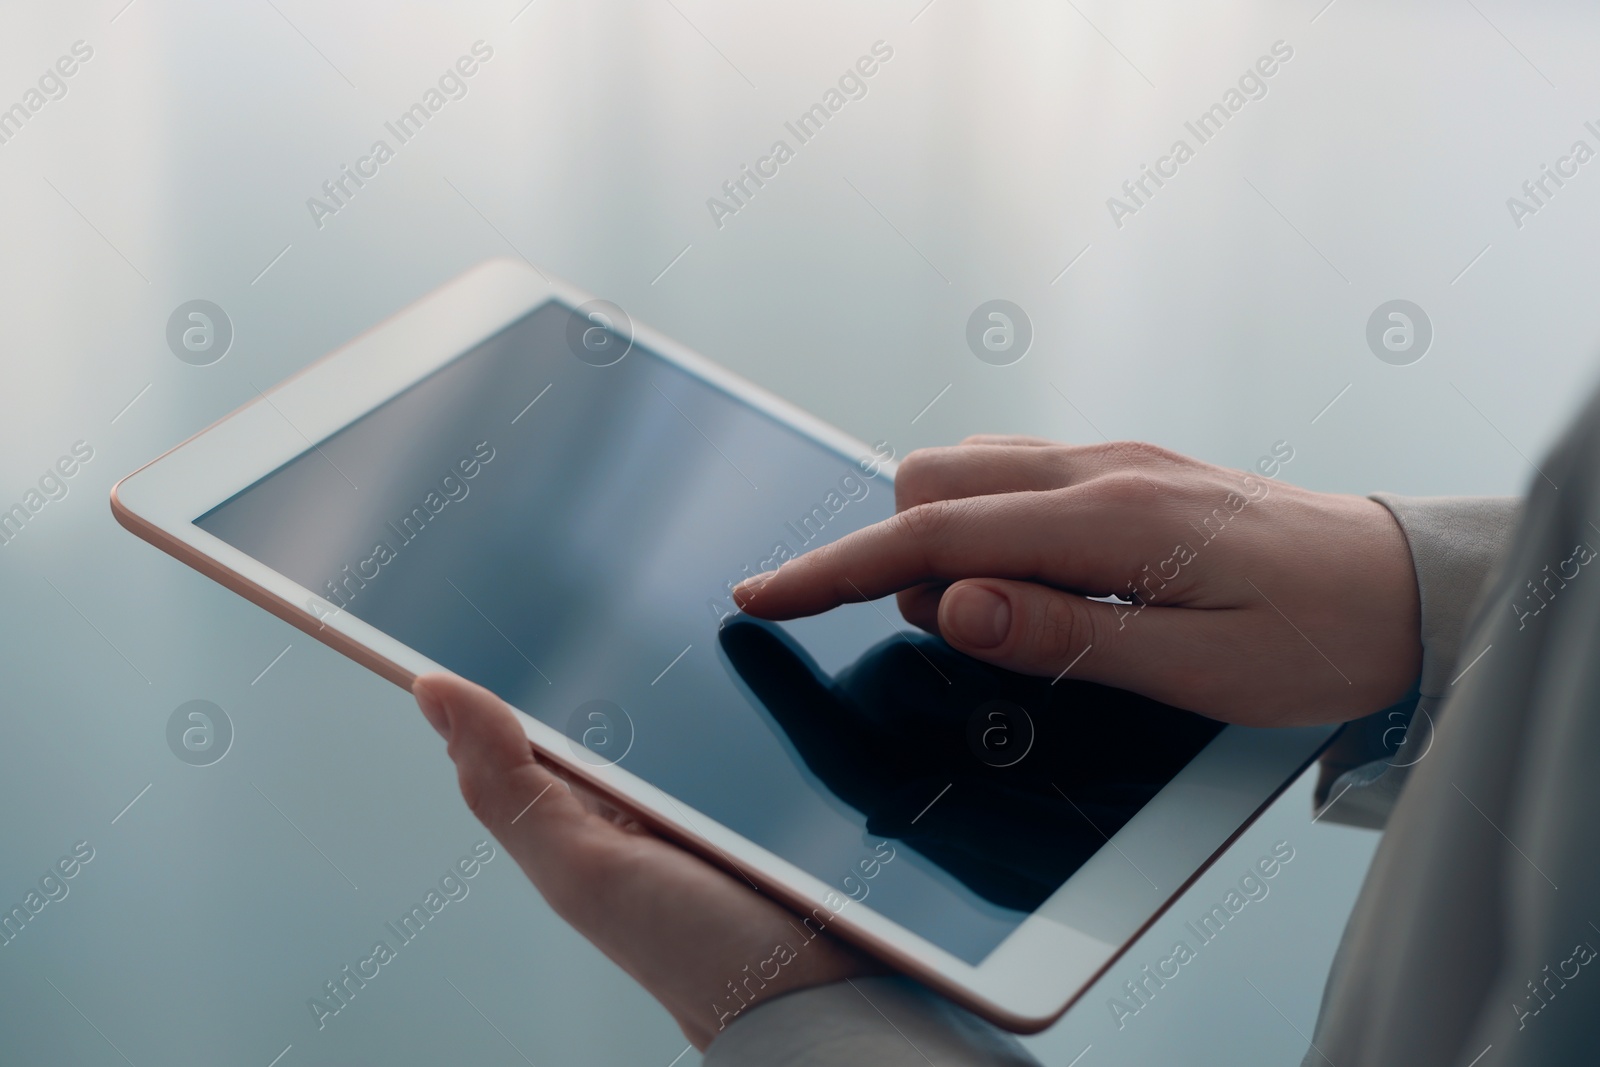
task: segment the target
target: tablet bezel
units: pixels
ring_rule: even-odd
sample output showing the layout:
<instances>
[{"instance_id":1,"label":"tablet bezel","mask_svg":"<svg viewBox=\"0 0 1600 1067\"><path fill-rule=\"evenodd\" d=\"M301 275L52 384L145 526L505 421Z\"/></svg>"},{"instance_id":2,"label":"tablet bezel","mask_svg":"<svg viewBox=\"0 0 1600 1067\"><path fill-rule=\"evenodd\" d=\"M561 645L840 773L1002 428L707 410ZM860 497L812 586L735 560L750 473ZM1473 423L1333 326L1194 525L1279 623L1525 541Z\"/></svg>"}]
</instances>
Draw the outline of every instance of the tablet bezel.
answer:
<instances>
[{"instance_id":1,"label":"tablet bezel","mask_svg":"<svg viewBox=\"0 0 1600 1067\"><path fill-rule=\"evenodd\" d=\"M1331 727L1261 730L1230 726L1037 910L976 966L967 963L677 800L617 765L595 766L575 758L562 733L522 713L523 728L540 755L619 804L660 833L724 868L732 867L801 914L826 908L830 929L1007 1029L1033 1033L1055 1020L1310 763L1335 730ZM515 259L494 259L474 267L122 479L110 491L114 517L132 532L408 691L416 675L442 669L438 664L193 524L195 519L553 298L575 309L594 298ZM868 446L640 323L632 323L632 342L852 460L872 454ZM1116 914L1100 918L1111 927L1136 927L1107 940L1085 931L1102 905Z\"/></svg>"}]
</instances>

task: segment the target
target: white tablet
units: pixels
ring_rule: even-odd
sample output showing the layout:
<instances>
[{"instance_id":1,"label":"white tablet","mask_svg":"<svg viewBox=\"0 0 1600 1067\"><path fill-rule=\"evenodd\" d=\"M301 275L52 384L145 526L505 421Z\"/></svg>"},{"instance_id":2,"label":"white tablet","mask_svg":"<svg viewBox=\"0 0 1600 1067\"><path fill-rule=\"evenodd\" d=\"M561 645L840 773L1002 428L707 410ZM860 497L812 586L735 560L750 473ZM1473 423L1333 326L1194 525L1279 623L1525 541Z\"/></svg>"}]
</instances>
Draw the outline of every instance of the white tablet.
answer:
<instances>
[{"instance_id":1,"label":"white tablet","mask_svg":"<svg viewBox=\"0 0 1600 1067\"><path fill-rule=\"evenodd\" d=\"M1223 725L1099 685L1023 678L972 661L902 623L891 598L778 625L736 614L729 589L743 577L893 514L893 450L856 441L597 301L514 260L480 265L122 480L111 492L115 517L131 531L399 685L441 668L488 686L521 711L527 735L541 753L682 845L745 876L804 916L1006 1027L1031 1032L1054 1019L1318 752L1332 728L1261 730Z\"/></svg>"}]
</instances>

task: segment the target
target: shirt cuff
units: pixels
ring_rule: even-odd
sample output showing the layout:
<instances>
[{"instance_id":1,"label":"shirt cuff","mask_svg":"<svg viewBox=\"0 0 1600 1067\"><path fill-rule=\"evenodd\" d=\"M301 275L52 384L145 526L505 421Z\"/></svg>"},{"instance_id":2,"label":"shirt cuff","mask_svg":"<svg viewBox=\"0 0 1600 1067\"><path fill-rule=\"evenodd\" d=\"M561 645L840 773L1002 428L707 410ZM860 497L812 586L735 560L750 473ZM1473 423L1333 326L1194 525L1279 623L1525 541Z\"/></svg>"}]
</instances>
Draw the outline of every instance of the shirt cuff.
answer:
<instances>
[{"instance_id":1,"label":"shirt cuff","mask_svg":"<svg viewBox=\"0 0 1600 1067\"><path fill-rule=\"evenodd\" d=\"M1421 636L1424 652L1419 691L1424 698L1441 698L1453 679L1466 626L1480 590L1506 550L1521 509L1520 497L1445 497L1415 498L1377 492L1370 497L1388 509L1400 526L1412 555L1421 609Z\"/></svg>"},{"instance_id":2,"label":"shirt cuff","mask_svg":"<svg viewBox=\"0 0 1600 1067\"><path fill-rule=\"evenodd\" d=\"M1400 704L1349 724L1323 755L1314 803L1325 810L1328 821L1382 829L1413 764L1421 759L1431 744L1436 713L1459 670L1464 632L1479 596L1505 552L1521 510L1521 498L1407 497L1378 492L1370 497L1387 508L1401 529L1413 559L1420 605L1423 663L1416 689Z\"/></svg>"}]
</instances>

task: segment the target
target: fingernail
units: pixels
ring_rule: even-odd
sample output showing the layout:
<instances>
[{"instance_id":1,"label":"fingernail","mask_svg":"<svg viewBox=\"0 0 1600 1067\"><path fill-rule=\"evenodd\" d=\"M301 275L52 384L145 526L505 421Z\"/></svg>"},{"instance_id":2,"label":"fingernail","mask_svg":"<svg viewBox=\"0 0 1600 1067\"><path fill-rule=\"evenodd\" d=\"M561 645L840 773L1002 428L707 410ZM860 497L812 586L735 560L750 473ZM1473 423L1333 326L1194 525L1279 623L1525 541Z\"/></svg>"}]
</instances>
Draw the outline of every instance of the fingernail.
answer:
<instances>
[{"instance_id":1,"label":"fingernail","mask_svg":"<svg viewBox=\"0 0 1600 1067\"><path fill-rule=\"evenodd\" d=\"M941 622L942 626L950 631L947 636L952 637L958 644L975 649L991 649L1001 644L1008 637L1011 621L1011 609L1008 599L989 588L980 585L962 584L954 587L945 594Z\"/></svg>"},{"instance_id":2,"label":"fingernail","mask_svg":"<svg viewBox=\"0 0 1600 1067\"><path fill-rule=\"evenodd\" d=\"M436 694L428 687L424 686L417 689L414 694L422 714L432 727L448 742L450 738L450 724L446 710Z\"/></svg>"},{"instance_id":3,"label":"fingernail","mask_svg":"<svg viewBox=\"0 0 1600 1067\"><path fill-rule=\"evenodd\" d=\"M776 574L777 570L770 570L751 577L736 585L734 592L735 601L741 604L748 601L760 588Z\"/></svg>"}]
</instances>

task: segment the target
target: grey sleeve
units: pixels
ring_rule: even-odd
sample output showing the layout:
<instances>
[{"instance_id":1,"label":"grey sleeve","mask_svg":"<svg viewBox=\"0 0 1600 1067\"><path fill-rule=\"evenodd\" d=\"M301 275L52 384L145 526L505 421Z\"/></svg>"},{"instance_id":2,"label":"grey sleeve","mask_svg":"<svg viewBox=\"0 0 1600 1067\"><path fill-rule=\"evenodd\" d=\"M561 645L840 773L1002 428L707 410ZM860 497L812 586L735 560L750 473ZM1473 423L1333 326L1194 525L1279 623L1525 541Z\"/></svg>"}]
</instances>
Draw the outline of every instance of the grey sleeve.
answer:
<instances>
[{"instance_id":1,"label":"grey sleeve","mask_svg":"<svg viewBox=\"0 0 1600 1067\"><path fill-rule=\"evenodd\" d=\"M1430 752L1418 760L1387 824L1329 976L1314 1040L1304 1065L1404 1064L1408 1067L1538 1067L1595 1062L1596 1019L1600 1019L1600 981L1592 964L1600 955L1600 851L1594 847L1600 819L1600 656L1595 655L1600 619L1600 402L1598 392L1538 468L1516 532L1463 633L1460 661L1443 681L1448 690Z\"/></svg>"},{"instance_id":2,"label":"grey sleeve","mask_svg":"<svg viewBox=\"0 0 1600 1067\"><path fill-rule=\"evenodd\" d=\"M759 1004L739 1017L713 1041L703 1060L705 1067L853 1067L862 1063L881 1067L924 1067L931 1062L943 1067L1040 1067L1013 1038L905 977L871 977L799 990Z\"/></svg>"},{"instance_id":3,"label":"grey sleeve","mask_svg":"<svg viewBox=\"0 0 1600 1067\"><path fill-rule=\"evenodd\" d=\"M1424 653L1419 690L1423 697L1441 700L1455 675L1466 625L1487 578L1505 553L1523 502L1517 497L1464 498L1460 497L1413 498L1378 492L1371 497L1389 510L1402 529L1413 557L1421 606L1421 631Z\"/></svg>"},{"instance_id":4,"label":"grey sleeve","mask_svg":"<svg viewBox=\"0 0 1600 1067\"><path fill-rule=\"evenodd\" d=\"M1333 799L1337 805L1328 809L1328 821L1375 828L1383 827L1411 767L1431 741L1434 715L1463 664L1463 634L1477 600L1508 545L1523 503L1519 497L1442 497L1416 498L1378 492L1370 497L1390 511L1405 536L1413 560L1421 609L1422 669L1415 694L1400 705L1350 723L1323 756L1315 803L1320 807Z\"/></svg>"}]
</instances>

